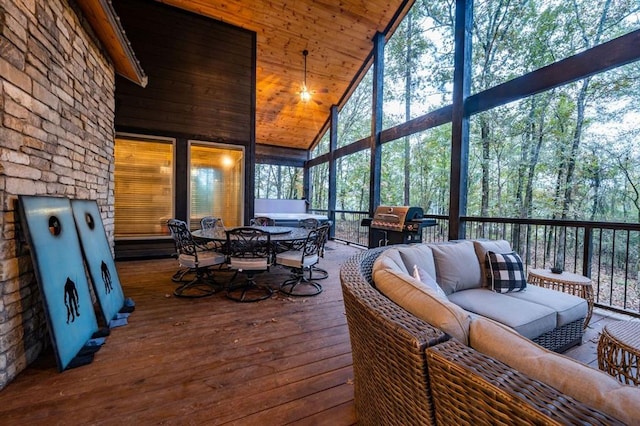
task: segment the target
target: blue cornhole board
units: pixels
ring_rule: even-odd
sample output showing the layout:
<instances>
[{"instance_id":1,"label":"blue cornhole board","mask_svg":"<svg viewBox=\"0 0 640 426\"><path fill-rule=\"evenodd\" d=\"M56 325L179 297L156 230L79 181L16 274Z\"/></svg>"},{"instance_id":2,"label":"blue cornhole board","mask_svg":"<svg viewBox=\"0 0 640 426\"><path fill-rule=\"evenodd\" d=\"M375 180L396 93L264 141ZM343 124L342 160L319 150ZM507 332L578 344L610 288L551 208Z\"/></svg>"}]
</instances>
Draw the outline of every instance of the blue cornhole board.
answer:
<instances>
[{"instance_id":1,"label":"blue cornhole board","mask_svg":"<svg viewBox=\"0 0 640 426\"><path fill-rule=\"evenodd\" d=\"M81 249L69 200L65 198L34 196L19 196L20 210L24 232L29 244L35 272L42 297L57 364L59 371L65 370L98 330L98 325L87 282Z\"/></svg>"},{"instance_id":2,"label":"blue cornhole board","mask_svg":"<svg viewBox=\"0 0 640 426\"><path fill-rule=\"evenodd\" d=\"M105 324L110 327L126 324L126 318L123 318L118 314L125 304L125 298L114 262L96 200L71 200L72 209L85 260L93 285L94 292L99 303Z\"/></svg>"}]
</instances>

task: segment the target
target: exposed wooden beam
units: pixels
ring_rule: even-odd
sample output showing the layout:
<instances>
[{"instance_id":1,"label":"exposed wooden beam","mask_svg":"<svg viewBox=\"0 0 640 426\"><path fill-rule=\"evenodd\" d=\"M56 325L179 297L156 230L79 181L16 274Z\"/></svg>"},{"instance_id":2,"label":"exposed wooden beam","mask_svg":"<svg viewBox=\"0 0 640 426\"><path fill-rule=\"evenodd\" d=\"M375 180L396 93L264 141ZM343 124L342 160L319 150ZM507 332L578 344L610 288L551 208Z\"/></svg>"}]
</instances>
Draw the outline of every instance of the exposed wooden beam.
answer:
<instances>
[{"instance_id":1,"label":"exposed wooden beam","mask_svg":"<svg viewBox=\"0 0 640 426\"><path fill-rule=\"evenodd\" d=\"M560 61L559 61L469 97L465 104L465 114L469 116L520 99L548 90L636 61L640 59L640 30L637 30Z\"/></svg>"}]
</instances>

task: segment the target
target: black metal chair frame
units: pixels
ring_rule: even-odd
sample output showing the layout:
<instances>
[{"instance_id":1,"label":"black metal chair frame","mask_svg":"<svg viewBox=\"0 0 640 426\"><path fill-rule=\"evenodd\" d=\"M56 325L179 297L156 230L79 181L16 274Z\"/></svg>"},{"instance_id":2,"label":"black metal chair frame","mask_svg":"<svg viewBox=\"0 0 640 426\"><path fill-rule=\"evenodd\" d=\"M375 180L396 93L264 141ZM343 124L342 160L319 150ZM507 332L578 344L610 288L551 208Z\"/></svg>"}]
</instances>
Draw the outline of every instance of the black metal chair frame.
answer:
<instances>
[{"instance_id":1,"label":"black metal chair frame","mask_svg":"<svg viewBox=\"0 0 640 426\"><path fill-rule=\"evenodd\" d=\"M262 216L258 216L250 220L250 225L255 226L275 226L275 220L271 218Z\"/></svg>"},{"instance_id":2,"label":"black metal chair frame","mask_svg":"<svg viewBox=\"0 0 640 426\"><path fill-rule=\"evenodd\" d=\"M187 226L186 222L176 219L170 219L167 223L175 243L179 262L182 268L172 278L173 281L182 283L173 293L175 297L194 298L204 297L212 295L222 287L215 281L211 273L211 266L222 265L226 262L226 258L224 254L212 251L197 243ZM194 278L190 280L185 280L184 276L191 272L195 274Z\"/></svg>"},{"instance_id":3,"label":"black metal chair frame","mask_svg":"<svg viewBox=\"0 0 640 426\"><path fill-rule=\"evenodd\" d=\"M202 230L212 230L216 228L223 228L224 230L224 225L222 219L218 217L208 216L204 216L200 221L200 225ZM209 250L225 251L225 246L223 242L214 241L202 239L197 239L198 242Z\"/></svg>"},{"instance_id":4,"label":"black metal chair frame","mask_svg":"<svg viewBox=\"0 0 640 426\"><path fill-rule=\"evenodd\" d=\"M270 298L274 292L269 286L256 283L255 274L268 271L271 265L272 253L270 234L262 230L249 227L240 227L226 231L227 239L227 251L230 269L236 270L227 288L226 297L239 302L256 302ZM233 284L239 273L243 273L247 276L245 282L238 284ZM258 269L250 269L253 263L258 263Z\"/></svg>"},{"instance_id":5,"label":"black metal chair frame","mask_svg":"<svg viewBox=\"0 0 640 426\"><path fill-rule=\"evenodd\" d=\"M299 250L282 253L276 256L276 263L284 267L290 268L293 272L293 277L283 282L280 287L280 292L290 296L301 296L299 297L314 296L320 294L323 290L322 286L313 280L313 266L319 261L321 248L328 230L328 226L324 225L310 231L304 243ZM305 276L305 271L308 271L308 277ZM306 262L307 259L312 259L311 262Z\"/></svg>"},{"instance_id":6,"label":"black metal chair frame","mask_svg":"<svg viewBox=\"0 0 640 426\"><path fill-rule=\"evenodd\" d=\"M179 267L177 271L173 275L171 279L177 283L182 283L191 281L191 278L185 280L185 276L194 271L190 268L184 267ZM167 222L168 229L174 242L175 252L173 256L177 258L179 257L179 250L177 241L178 237L174 231L175 228L168 225L171 223L184 222L177 219L169 219Z\"/></svg>"},{"instance_id":7,"label":"black metal chair frame","mask_svg":"<svg viewBox=\"0 0 640 426\"><path fill-rule=\"evenodd\" d=\"M200 221L201 229L214 229L218 221L222 220L221 219L216 217L210 216L204 216Z\"/></svg>"},{"instance_id":8,"label":"black metal chair frame","mask_svg":"<svg viewBox=\"0 0 640 426\"><path fill-rule=\"evenodd\" d=\"M320 250L320 257L323 258L324 256L325 245L328 239L330 224L321 225L321 223L318 219L312 218L307 218L299 220L299 227L307 229L317 229L323 226L324 238ZM313 265L311 270L313 279L315 280L319 280L328 278L328 271L317 266L317 265ZM313 276L313 272L317 273ZM300 249L300 246L295 248Z\"/></svg>"},{"instance_id":9,"label":"black metal chair frame","mask_svg":"<svg viewBox=\"0 0 640 426\"><path fill-rule=\"evenodd\" d=\"M307 218L299 220L298 225L299 227L307 229L315 229L319 227L321 225L319 220L314 218Z\"/></svg>"}]
</instances>

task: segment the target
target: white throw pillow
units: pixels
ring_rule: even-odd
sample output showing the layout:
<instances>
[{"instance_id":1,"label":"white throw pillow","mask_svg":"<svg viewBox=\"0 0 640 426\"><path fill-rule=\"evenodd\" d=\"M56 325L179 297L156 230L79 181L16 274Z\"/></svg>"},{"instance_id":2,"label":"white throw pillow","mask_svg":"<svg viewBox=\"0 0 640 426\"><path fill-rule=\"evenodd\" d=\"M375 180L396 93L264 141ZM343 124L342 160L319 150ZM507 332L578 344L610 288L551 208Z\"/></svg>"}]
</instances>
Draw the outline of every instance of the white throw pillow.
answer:
<instances>
[{"instance_id":1,"label":"white throw pillow","mask_svg":"<svg viewBox=\"0 0 640 426\"><path fill-rule=\"evenodd\" d=\"M424 284L431 288L440 296L446 299L447 297L443 290L438 284L434 278L425 270L416 264L414 267L413 274L414 278L420 281Z\"/></svg>"}]
</instances>

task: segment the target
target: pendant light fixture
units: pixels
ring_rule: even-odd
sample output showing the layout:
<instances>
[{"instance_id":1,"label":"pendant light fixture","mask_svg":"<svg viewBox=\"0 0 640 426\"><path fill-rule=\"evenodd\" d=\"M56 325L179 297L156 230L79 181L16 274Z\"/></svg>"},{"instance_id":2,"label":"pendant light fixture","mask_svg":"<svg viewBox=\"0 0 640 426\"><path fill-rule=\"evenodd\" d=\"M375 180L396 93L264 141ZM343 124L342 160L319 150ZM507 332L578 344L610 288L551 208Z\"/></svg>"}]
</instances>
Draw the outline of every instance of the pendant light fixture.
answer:
<instances>
[{"instance_id":1,"label":"pendant light fixture","mask_svg":"<svg viewBox=\"0 0 640 426\"><path fill-rule=\"evenodd\" d=\"M311 94L307 87L306 81L307 67L307 56L309 52L305 49L302 53L304 58L304 78L302 86L300 93L300 98L302 102L308 102L311 98Z\"/></svg>"}]
</instances>

